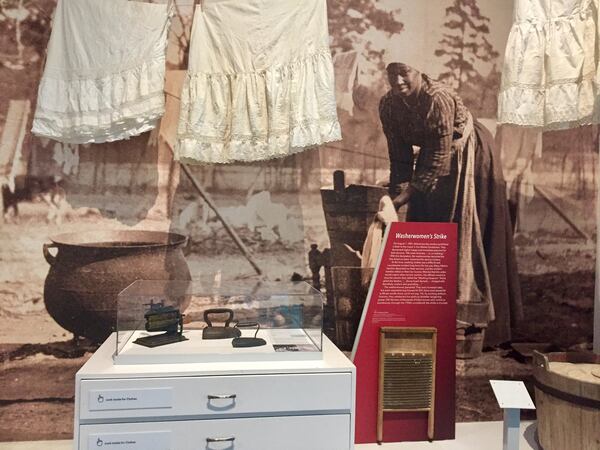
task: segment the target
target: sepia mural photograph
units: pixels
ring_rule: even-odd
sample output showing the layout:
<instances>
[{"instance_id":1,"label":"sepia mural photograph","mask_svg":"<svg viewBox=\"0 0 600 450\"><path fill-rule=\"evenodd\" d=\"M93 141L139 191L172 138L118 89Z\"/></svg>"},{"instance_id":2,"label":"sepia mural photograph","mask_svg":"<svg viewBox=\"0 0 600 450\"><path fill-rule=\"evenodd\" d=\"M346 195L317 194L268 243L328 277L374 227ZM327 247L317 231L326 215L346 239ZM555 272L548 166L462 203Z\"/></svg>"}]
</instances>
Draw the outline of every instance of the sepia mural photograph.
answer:
<instances>
[{"instance_id":1,"label":"sepia mural photograph","mask_svg":"<svg viewBox=\"0 0 600 450\"><path fill-rule=\"evenodd\" d=\"M344 351L350 352L376 258L366 236L387 194L394 208L385 221L454 221L470 233L459 261L457 336L457 421L501 420L488 379L531 380L533 351L583 349L591 347L594 296L599 130L594 124L570 130L543 131L497 124L498 95L501 89L504 55L513 18L513 0L348 0L328 1L330 44L334 64L337 111L343 139L287 157L254 163L194 164L174 160L181 91L188 61L195 0L175 0L168 38L164 117L155 129L128 140L75 146L37 137L30 132L57 0L5 0L0 3L0 179L2 198L0 241L0 441L68 439L73 436L74 375L115 327L117 293L137 279L218 279L220 283L305 280L324 293L323 331Z\"/></svg>"}]
</instances>

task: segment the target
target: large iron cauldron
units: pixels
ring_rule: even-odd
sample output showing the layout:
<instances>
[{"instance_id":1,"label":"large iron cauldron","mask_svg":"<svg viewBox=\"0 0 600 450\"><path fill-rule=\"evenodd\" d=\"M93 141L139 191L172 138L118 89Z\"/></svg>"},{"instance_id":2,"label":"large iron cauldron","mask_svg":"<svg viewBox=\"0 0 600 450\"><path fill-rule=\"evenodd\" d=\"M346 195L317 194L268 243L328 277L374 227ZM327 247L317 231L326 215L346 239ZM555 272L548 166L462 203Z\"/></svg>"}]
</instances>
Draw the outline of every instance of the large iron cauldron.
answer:
<instances>
[{"instance_id":1,"label":"large iron cauldron","mask_svg":"<svg viewBox=\"0 0 600 450\"><path fill-rule=\"evenodd\" d=\"M107 338L117 321L117 297L119 293L137 279L160 280L190 280L190 273L181 248L188 241L185 236L173 233L149 231L101 231L103 232L62 234L50 238L52 244L44 244L43 253L51 267L45 281L44 298L46 309L57 323L77 336L83 336L100 343ZM50 248L57 248L57 255L52 255Z\"/></svg>"}]
</instances>

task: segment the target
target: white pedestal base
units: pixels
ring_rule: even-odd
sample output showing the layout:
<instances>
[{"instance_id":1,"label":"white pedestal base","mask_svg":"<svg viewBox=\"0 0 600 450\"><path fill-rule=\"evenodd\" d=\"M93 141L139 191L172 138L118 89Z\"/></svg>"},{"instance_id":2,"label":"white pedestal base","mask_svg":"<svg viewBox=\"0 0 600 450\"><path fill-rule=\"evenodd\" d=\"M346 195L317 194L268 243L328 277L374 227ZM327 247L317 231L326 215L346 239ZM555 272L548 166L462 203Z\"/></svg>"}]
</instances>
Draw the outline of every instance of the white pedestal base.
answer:
<instances>
[{"instance_id":1,"label":"white pedestal base","mask_svg":"<svg viewBox=\"0 0 600 450\"><path fill-rule=\"evenodd\" d=\"M166 364L113 364L117 337L113 334L78 372L76 378L74 450L89 450L98 448L98 441L114 450L185 450L234 448L238 450L354 450L355 367L325 336L321 358L316 360L236 361Z\"/></svg>"}]
</instances>

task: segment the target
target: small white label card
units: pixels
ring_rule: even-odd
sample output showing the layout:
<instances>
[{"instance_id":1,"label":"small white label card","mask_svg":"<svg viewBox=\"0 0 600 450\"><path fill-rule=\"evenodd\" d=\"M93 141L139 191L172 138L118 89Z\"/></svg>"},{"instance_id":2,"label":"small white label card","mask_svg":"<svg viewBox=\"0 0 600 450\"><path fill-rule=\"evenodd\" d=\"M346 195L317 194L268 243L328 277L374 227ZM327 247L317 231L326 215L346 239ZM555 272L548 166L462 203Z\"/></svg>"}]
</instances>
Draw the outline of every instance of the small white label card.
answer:
<instances>
[{"instance_id":1,"label":"small white label card","mask_svg":"<svg viewBox=\"0 0 600 450\"><path fill-rule=\"evenodd\" d=\"M173 401L172 388L143 388L141 389L98 390L91 390L89 393L89 411L115 410L136 409L171 408Z\"/></svg>"},{"instance_id":2,"label":"small white label card","mask_svg":"<svg viewBox=\"0 0 600 450\"><path fill-rule=\"evenodd\" d=\"M499 380L490 380L490 382L500 408L505 409L535 409L535 406L526 388L525 384L521 381Z\"/></svg>"},{"instance_id":3,"label":"small white label card","mask_svg":"<svg viewBox=\"0 0 600 450\"><path fill-rule=\"evenodd\" d=\"M88 450L109 448L110 449L127 450L173 450L171 440L171 431L153 431L151 432L110 433L106 433L90 434L88 442Z\"/></svg>"}]
</instances>

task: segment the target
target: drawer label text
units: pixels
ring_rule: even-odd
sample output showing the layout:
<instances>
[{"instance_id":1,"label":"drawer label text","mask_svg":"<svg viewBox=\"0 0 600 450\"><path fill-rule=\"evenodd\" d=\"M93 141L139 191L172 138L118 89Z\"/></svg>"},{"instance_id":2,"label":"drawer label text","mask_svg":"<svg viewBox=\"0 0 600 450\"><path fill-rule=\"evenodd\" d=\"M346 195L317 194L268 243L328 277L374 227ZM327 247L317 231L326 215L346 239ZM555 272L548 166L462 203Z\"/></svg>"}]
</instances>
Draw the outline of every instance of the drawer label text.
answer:
<instances>
[{"instance_id":1,"label":"drawer label text","mask_svg":"<svg viewBox=\"0 0 600 450\"><path fill-rule=\"evenodd\" d=\"M109 433L93 434L89 435L88 446L88 450L103 448L115 448L121 450L171 450L171 431L156 431L154 432Z\"/></svg>"},{"instance_id":2,"label":"drawer label text","mask_svg":"<svg viewBox=\"0 0 600 450\"><path fill-rule=\"evenodd\" d=\"M148 388L146 389L114 390L93 390L89 391L89 411L95 411L133 409L172 408L172 388Z\"/></svg>"}]
</instances>

